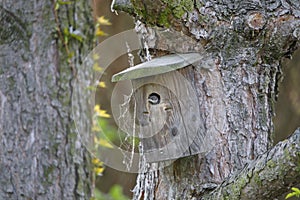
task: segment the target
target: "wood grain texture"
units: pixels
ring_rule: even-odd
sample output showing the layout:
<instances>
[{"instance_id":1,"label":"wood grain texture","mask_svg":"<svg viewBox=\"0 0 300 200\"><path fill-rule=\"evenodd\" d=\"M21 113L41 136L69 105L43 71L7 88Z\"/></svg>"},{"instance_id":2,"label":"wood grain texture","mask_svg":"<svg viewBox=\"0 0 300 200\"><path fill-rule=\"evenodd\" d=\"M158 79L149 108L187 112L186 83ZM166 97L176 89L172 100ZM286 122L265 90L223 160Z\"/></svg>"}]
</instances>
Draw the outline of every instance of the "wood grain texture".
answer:
<instances>
[{"instance_id":1,"label":"wood grain texture","mask_svg":"<svg viewBox=\"0 0 300 200\"><path fill-rule=\"evenodd\" d=\"M213 138L206 134L203 124L203 120L200 119L198 98L192 85L182 74L177 71L174 71L163 74L132 80L134 91L130 101L130 108L131 118L135 119L137 135L141 138L144 146L144 152L148 162L163 161L196 154L206 152L211 148L214 142ZM160 95L160 103L156 105L149 104L148 96L153 93ZM181 70L186 72L188 67Z\"/></svg>"},{"instance_id":2,"label":"wood grain texture","mask_svg":"<svg viewBox=\"0 0 300 200\"><path fill-rule=\"evenodd\" d=\"M185 54L174 54L168 55L161 57L155 58L149 61L135 66L127 69L114 75L112 78L112 82L115 82L123 80L130 80L144 77L151 76L168 72L185 67L196 62L200 60L201 58L200 54L196 53L187 53Z\"/></svg>"}]
</instances>

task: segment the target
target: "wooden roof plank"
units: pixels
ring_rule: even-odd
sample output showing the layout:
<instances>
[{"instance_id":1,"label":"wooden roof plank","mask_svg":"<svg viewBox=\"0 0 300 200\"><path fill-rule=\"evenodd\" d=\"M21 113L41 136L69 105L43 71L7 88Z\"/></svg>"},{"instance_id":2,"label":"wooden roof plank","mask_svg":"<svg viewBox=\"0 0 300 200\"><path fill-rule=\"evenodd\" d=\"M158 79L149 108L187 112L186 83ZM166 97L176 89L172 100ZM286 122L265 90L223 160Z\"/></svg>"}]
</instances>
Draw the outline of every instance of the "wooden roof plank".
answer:
<instances>
[{"instance_id":1,"label":"wooden roof plank","mask_svg":"<svg viewBox=\"0 0 300 200\"><path fill-rule=\"evenodd\" d=\"M184 54L172 54L152 59L152 60L137 65L126 69L112 76L112 82L116 82L124 80L129 80L136 79L144 77L151 76L168 72L176 70L185 67L194 63L198 61L202 58L199 53L188 53Z\"/></svg>"}]
</instances>

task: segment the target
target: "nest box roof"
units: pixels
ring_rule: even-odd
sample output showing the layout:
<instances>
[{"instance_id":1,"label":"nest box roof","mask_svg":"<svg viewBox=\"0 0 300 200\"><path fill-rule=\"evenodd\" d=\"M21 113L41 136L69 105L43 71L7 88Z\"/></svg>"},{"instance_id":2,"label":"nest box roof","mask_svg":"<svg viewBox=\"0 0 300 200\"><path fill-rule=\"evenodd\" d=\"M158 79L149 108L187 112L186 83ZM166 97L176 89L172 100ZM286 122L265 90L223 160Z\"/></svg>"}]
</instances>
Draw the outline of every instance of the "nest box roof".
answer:
<instances>
[{"instance_id":1,"label":"nest box roof","mask_svg":"<svg viewBox=\"0 0 300 200\"><path fill-rule=\"evenodd\" d=\"M156 75L168 72L182 68L192 64L198 61L202 58L199 53L188 53L184 54L173 54L155 58L151 60L126 69L112 76L112 82L116 82L124 80L130 80L144 77Z\"/></svg>"}]
</instances>

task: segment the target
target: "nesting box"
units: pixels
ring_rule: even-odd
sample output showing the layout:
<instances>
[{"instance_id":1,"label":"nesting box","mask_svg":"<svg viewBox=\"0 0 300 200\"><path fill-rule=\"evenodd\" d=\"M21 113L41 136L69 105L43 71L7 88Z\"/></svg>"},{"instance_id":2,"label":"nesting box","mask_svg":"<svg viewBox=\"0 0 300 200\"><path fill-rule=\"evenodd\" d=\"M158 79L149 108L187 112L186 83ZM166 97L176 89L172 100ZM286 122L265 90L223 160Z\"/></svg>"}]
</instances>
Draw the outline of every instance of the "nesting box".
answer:
<instances>
[{"instance_id":1,"label":"nesting box","mask_svg":"<svg viewBox=\"0 0 300 200\"><path fill-rule=\"evenodd\" d=\"M127 130L127 132L136 132L136 136L140 138L143 148L143 152L147 162L154 162L174 159L203 152L207 150L209 139L202 130L205 130L203 120L200 116L199 103L193 80L183 75L184 68L188 68L202 58L198 53L190 53L186 54L173 54L153 59L152 60L129 68L111 77L113 82L128 80L132 82L133 91L128 102L128 110L130 114L126 116L132 119L132 130Z\"/></svg>"}]
</instances>

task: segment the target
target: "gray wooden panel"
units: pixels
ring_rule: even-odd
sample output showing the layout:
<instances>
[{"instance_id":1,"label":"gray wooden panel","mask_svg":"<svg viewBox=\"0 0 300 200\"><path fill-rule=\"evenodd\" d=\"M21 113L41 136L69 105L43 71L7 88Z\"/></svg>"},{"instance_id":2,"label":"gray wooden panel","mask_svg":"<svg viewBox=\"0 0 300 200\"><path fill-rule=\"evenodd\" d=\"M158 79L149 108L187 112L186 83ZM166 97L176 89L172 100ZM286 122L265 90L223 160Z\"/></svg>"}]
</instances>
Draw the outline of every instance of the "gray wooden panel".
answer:
<instances>
[{"instance_id":1,"label":"gray wooden panel","mask_svg":"<svg viewBox=\"0 0 300 200\"><path fill-rule=\"evenodd\" d=\"M197 96L190 82L186 79L178 71L173 71L168 73L131 80L135 91L131 99L130 107L131 117L135 118L136 133L142 138L144 153L148 162L154 162L173 159L204 152L211 148L212 145L210 137L203 132L203 121L200 120L199 105ZM149 95L153 93L160 95L160 103L156 105L151 104L148 100ZM134 110L134 105L136 106Z\"/></svg>"},{"instance_id":2,"label":"gray wooden panel","mask_svg":"<svg viewBox=\"0 0 300 200\"><path fill-rule=\"evenodd\" d=\"M194 63L201 60L202 56L198 53L188 53L184 54L173 54L155 58L150 61L128 68L127 69L116 74L112 77L112 82L115 82L123 80L130 80L145 77L151 76L168 72L185 67Z\"/></svg>"}]
</instances>

